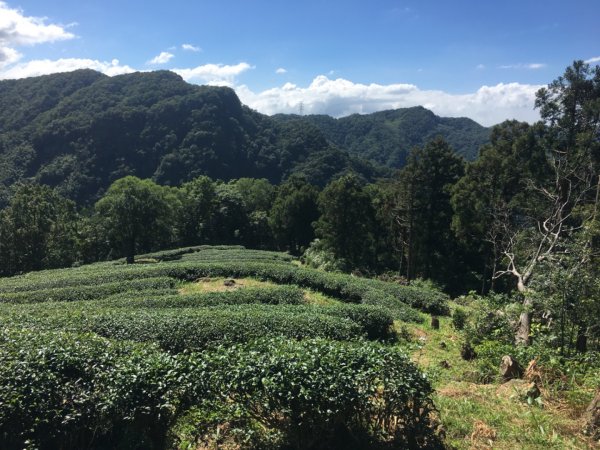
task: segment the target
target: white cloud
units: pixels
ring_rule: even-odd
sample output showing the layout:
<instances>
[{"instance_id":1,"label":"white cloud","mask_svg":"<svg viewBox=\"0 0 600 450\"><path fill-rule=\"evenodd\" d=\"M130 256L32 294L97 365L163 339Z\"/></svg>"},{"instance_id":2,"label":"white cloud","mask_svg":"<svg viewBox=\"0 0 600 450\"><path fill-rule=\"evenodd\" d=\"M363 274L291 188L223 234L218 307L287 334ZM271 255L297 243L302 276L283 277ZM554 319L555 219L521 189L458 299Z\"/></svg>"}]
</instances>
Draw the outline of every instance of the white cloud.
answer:
<instances>
[{"instance_id":1,"label":"white cloud","mask_svg":"<svg viewBox=\"0 0 600 450\"><path fill-rule=\"evenodd\" d=\"M201 83L213 85L232 86L235 84L236 77L244 72L253 68L248 63L242 62L235 65L209 64L198 66L194 68L174 69L171 70L181 76L185 81L197 83Z\"/></svg>"},{"instance_id":2,"label":"white cloud","mask_svg":"<svg viewBox=\"0 0 600 450\"><path fill-rule=\"evenodd\" d=\"M164 52L164 51L149 61L147 62L150 64L164 64L169 62L174 56L174 54L167 52Z\"/></svg>"},{"instance_id":3,"label":"white cloud","mask_svg":"<svg viewBox=\"0 0 600 450\"><path fill-rule=\"evenodd\" d=\"M532 63L524 64L520 63L518 64L502 65L498 67L501 69L525 69L534 70L541 69L547 67L547 64L543 63Z\"/></svg>"},{"instance_id":4,"label":"white cloud","mask_svg":"<svg viewBox=\"0 0 600 450\"><path fill-rule=\"evenodd\" d=\"M585 63L590 64L598 62L600 62L600 56L595 56L597 57L593 57L584 61Z\"/></svg>"},{"instance_id":5,"label":"white cloud","mask_svg":"<svg viewBox=\"0 0 600 450\"><path fill-rule=\"evenodd\" d=\"M46 59L44 60L34 60L14 65L8 69L0 72L0 79L15 79L63 72L67 72L79 69L92 69L103 73L110 76L134 72L135 70L129 66L125 65L121 65L117 59L107 62L89 59L69 58L53 60Z\"/></svg>"},{"instance_id":6,"label":"white cloud","mask_svg":"<svg viewBox=\"0 0 600 450\"><path fill-rule=\"evenodd\" d=\"M244 103L265 114L286 113L296 113L301 103L306 114L327 114L337 117L345 116L354 113L369 113L382 110L416 106L421 105L442 116L455 117L468 117L486 126L492 125L507 119L516 119L532 122L539 119L538 113L533 109L535 93L541 86L512 83L481 87L476 92L467 94L452 94L436 90L422 90L411 84L396 84L386 85L372 84L366 85L339 78L334 80L323 75L316 77L308 87L304 88L291 83L256 93L243 85L236 88L239 96Z\"/></svg>"},{"instance_id":7,"label":"white cloud","mask_svg":"<svg viewBox=\"0 0 600 450\"><path fill-rule=\"evenodd\" d=\"M193 44L182 44L181 47L182 49L187 51L198 52L202 51L202 49L200 47L192 45Z\"/></svg>"},{"instance_id":8,"label":"white cloud","mask_svg":"<svg viewBox=\"0 0 600 450\"><path fill-rule=\"evenodd\" d=\"M20 59L22 55L14 49L9 47L0 47L0 69L16 62Z\"/></svg>"},{"instance_id":9,"label":"white cloud","mask_svg":"<svg viewBox=\"0 0 600 450\"><path fill-rule=\"evenodd\" d=\"M0 2L0 44L4 46L12 46L31 45L74 38L74 34L66 31L62 26L51 24L45 24L46 18L24 16L23 11L18 9L12 9L4 2Z\"/></svg>"},{"instance_id":10,"label":"white cloud","mask_svg":"<svg viewBox=\"0 0 600 450\"><path fill-rule=\"evenodd\" d=\"M52 24L46 25L46 18L32 17L28 17L24 15L22 10L10 8L5 2L0 1L0 69L16 62L21 59L22 55L16 49L16 47L32 45L74 38L75 34L65 31L65 27Z\"/></svg>"},{"instance_id":11,"label":"white cloud","mask_svg":"<svg viewBox=\"0 0 600 450\"><path fill-rule=\"evenodd\" d=\"M476 67L476 69L481 70L485 69L486 66L483 64L478 64Z\"/></svg>"},{"instance_id":12,"label":"white cloud","mask_svg":"<svg viewBox=\"0 0 600 450\"><path fill-rule=\"evenodd\" d=\"M286 74L287 72L288 71L284 68L280 67L281 68L276 69L275 73L278 74Z\"/></svg>"}]
</instances>

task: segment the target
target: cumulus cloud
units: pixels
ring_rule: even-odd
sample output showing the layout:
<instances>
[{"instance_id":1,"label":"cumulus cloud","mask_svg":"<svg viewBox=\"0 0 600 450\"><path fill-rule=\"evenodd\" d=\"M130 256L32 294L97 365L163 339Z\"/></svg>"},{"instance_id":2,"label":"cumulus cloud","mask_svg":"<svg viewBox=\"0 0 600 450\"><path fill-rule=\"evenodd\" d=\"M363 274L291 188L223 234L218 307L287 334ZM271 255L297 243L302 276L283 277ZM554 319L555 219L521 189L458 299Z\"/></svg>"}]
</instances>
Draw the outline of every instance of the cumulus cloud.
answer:
<instances>
[{"instance_id":1,"label":"cumulus cloud","mask_svg":"<svg viewBox=\"0 0 600 450\"><path fill-rule=\"evenodd\" d=\"M279 67L281 68L276 69L275 73L278 74L283 74L287 73L287 70L285 68Z\"/></svg>"},{"instance_id":2,"label":"cumulus cloud","mask_svg":"<svg viewBox=\"0 0 600 450\"><path fill-rule=\"evenodd\" d=\"M163 51L148 62L150 64L156 64L154 65L168 63L174 56L174 54L167 52Z\"/></svg>"},{"instance_id":3,"label":"cumulus cloud","mask_svg":"<svg viewBox=\"0 0 600 450\"><path fill-rule=\"evenodd\" d=\"M16 49L16 47L32 45L69 39L74 38L75 35L65 30L65 27L53 24L46 24L46 18L25 16L22 10L10 8L5 2L0 1L0 69L1 69L20 60L22 56Z\"/></svg>"},{"instance_id":4,"label":"cumulus cloud","mask_svg":"<svg viewBox=\"0 0 600 450\"><path fill-rule=\"evenodd\" d=\"M183 50L195 52L200 52L202 49L200 47L192 45L193 44L182 44L181 47Z\"/></svg>"},{"instance_id":5,"label":"cumulus cloud","mask_svg":"<svg viewBox=\"0 0 600 450\"><path fill-rule=\"evenodd\" d=\"M0 69L1 69L11 64L16 62L20 59L22 55L16 50L9 47L0 47Z\"/></svg>"},{"instance_id":6,"label":"cumulus cloud","mask_svg":"<svg viewBox=\"0 0 600 450\"><path fill-rule=\"evenodd\" d=\"M74 34L65 31L64 27L53 24L46 24L46 18L34 17L25 16L22 10L10 8L6 3L0 1L0 44L6 46L12 46L31 45L74 38Z\"/></svg>"},{"instance_id":7,"label":"cumulus cloud","mask_svg":"<svg viewBox=\"0 0 600 450\"><path fill-rule=\"evenodd\" d=\"M41 60L34 60L17 64L3 71L0 71L0 79L16 79L50 74L54 73L67 72L79 69L92 69L103 73L110 76L134 72L135 70L127 65L121 65L118 59L114 59L109 62L97 61L99 60L72 58L63 58L65 59L51 60L47 59Z\"/></svg>"},{"instance_id":8,"label":"cumulus cloud","mask_svg":"<svg viewBox=\"0 0 600 450\"><path fill-rule=\"evenodd\" d=\"M585 63L590 64L598 62L600 62L600 56L596 56L588 59L584 61Z\"/></svg>"},{"instance_id":9,"label":"cumulus cloud","mask_svg":"<svg viewBox=\"0 0 600 450\"><path fill-rule=\"evenodd\" d=\"M541 69L547 67L547 64L543 63L530 63L526 64L518 63L520 64L516 64L502 65L498 67L501 69L525 69L534 70Z\"/></svg>"},{"instance_id":10,"label":"cumulus cloud","mask_svg":"<svg viewBox=\"0 0 600 450\"><path fill-rule=\"evenodd\" d=\"M178 74L186 81L190 82L224 86L234 86L237 76L253 68L247 62L242 62L235 65L209 64L198 66L194 68L172 69L172 71Z\"/></svg>"},{"instance_id":11,"label":"cumulus cloud","mask_svg":"<svg viewBox=\"0 0 600 450\"><path fill-rule=\"evenodd\" d=\"M238 94L244 103L265 114L286 113L296 113L301 103L305 112L311 114L327 114L338 117L356 113L369 113L382 110L416 106L423 106L442 116L455 117L468 117L484 125L489 126L507 119L515 119L533 122L539 118L538 113L533 109L535 93L541 86L512 83L501 83L494 86L483 86L473 93L463 94L452 94L436 90L422 90L411 84L392 84L388 85L355 83L341 78L331 79L324 75L316 77L308 87L300 87L291 83L256 93L244 85L236 87Z\"/></svg>"}]
</instances>

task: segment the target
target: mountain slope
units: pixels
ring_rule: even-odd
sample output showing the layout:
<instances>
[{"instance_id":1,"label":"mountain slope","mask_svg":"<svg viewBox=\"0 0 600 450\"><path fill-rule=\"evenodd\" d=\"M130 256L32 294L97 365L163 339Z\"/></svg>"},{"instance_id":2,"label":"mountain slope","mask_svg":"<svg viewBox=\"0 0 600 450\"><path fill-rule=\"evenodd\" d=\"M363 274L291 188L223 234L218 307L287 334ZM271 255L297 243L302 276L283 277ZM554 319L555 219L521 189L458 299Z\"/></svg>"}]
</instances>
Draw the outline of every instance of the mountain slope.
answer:
<instances>
[{"instance_id":1,"label":"mountain slope","mask_svg":"<svg viewBox=\"0 0 600 450\"><path fill-rule=\"evenodd\" d=\"M89 70L13 81L0 81L2 111L0 115L0 182L4 189L0 196L0 202L9 195L8 188L18 180L29 179L58 187L60 192L82 204L93 202L111 182L126 175L152 178L160 183L176 185L200 175L225 180L242 177L263 177L277 183L293 173L304 173L312 183L324 185L333 177L351 169L359 170L368 179L382 174L382 170L351 157L330 144L316 127L299 126L294 120L281 124L242 105L234 91L228 88L190 85L172 72L160 71L108 77ZM327 161L328 166L318 174L301 168L310 167L312 161Z\"/></svg>"},{"instance_id":2,"label":"mountain slope","mask_svg":"<svg viewBox=\"0 0 600 450\"><path fill-rule=\"evenodd\" d=\"M457 152L472 160L480 145L488 141L489 130L468 119L443 119L420 107L336 119L326 116L263 115L243 105L232 88L190 85L176 74L166 71L130 74L111 77L89 70L15 80L0 81L0 208L5 204L15 183L24 180L31 180L57 187L60 193L84 205L93 203L113 181L127 175L150 178L161 184L177 185L200 175L225 180L242 177L266 178L275 184L295 173L321 186L349 170L357 171L367 180L390 174L392 168L402 167L409 149L439 135L444 136Z\"/></svg>"},{"instance_id":3,"label":"mountain slope","mask_svg":"<svg viewBox=\"0 0 600 450\"><path fill-rule=\"evenodd\" d=\"M437 136L442 136L458 153L468 160L475 159L481 146L489 141L490 130L467 118L443 118L420 106L408 108L384 111L363 115L356 114L337 119L324 115L314 115L302 116L302 120L317 126L333 144L348 151L351 155L365 158L390 167L399 168L405 164L407 154L415 146L422 146ZM284 122L301 116L288 115L276 115L275 119Z\"/></svg>"}]
</instances>

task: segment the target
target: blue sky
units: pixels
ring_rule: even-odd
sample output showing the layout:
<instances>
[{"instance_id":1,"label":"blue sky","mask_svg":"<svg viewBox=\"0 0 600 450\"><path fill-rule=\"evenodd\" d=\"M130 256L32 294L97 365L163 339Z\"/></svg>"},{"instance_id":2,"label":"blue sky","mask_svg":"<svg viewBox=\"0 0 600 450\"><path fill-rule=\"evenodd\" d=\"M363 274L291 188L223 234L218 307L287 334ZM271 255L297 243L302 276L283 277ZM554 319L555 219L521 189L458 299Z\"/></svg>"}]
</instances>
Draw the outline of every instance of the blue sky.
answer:
<instances>
[{"instance_id":1,"label":"blue sky","mask_svg":"<svg viewBox=\"0 0 600 450\"><path fill-rule=\"evenodd\" d=\"M336 116L421 104L441 115L470 117L487 126L509 118L533 121L537 117L532 108L534 92L561 74L574 59L600 60L600 0L545 1L390 1L319 1L285 2L255 0L225 1L172 1L168 2L89 0L51 2L38 0L0 0L0 78L16 78L88 67L113 75L132 71L164 69L174 70L189 82L227 85L235 88L243 101L263 113L298 112L301 103L305 113L328 113Z\"/></svg>"}]
</instances>

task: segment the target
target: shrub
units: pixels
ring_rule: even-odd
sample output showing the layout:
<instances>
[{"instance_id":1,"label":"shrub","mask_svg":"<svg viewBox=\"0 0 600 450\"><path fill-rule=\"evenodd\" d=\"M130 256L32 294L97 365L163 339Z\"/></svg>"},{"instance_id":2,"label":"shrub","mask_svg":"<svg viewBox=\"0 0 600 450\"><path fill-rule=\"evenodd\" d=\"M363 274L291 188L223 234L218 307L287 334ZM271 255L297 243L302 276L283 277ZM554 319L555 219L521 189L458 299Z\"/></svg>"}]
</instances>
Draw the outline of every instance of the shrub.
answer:
<instances>
[{"instance_id":1,"label":"shrub","mask_svg":"<svg viewBox=\"0 0 600 450\"><path fill-rule=\"evenodd\" d=\"M257 421L265 428L280 431L278 447L302 449L323 448L371 448L386 444L391 448L423 448L426 440L432 436L429 419L429 414L433 407L430 397L432 390L429 383L405 354L396 348L366 342L352 343L340 343L319 339L313 339L298 342L275 338L261 340L250 344L221 347L202 354L208 365L205 369L214 396L232 404L248 422Z\"/></svg>"},{"instance_id":2,"label":"shrub","mask_svg":"<svg viewBox=\"0 0 600 450\"><path fill-rule=\"evenodd\" d=\"M456 330L463 330L467 321L467 314L465 310L460 308L456 308L453 313L452 316L452 324Z\"/></svg>"},{"instance_id":3,"label":"shrub","mask_svg":"<svg viewBox=\"0 0 600 450\"><path fill-rule=\"evenodd\" d=\"M176 280L166 277L157 277L155 278L145 278L137 280L131 280L95 285L73 286L61 288L53 288L0 294L0 302L9 303L27 303L50 302L73 301L93 300L102 298L116 293L134 290L163 289L169 289L175 287Z\"/></svg>"},{"instance_id":4,"label":"shrub","mask_svg":"<svg viewBox=\"0 0 600 450\"><path fill-rule=\"evenodd\" d=\"M302 339L314 337L324 337L336 340L344 340L357 339L365 334L360 325L348 319L309 312L300 312L293 314L278 308L265 309L248 306L241 309L224 309L214 308L169 310L133 310L126 312L106 313L89 317L81 326L100 335L116 339L158 343L161 348L174 352L180 352L187 349L197 350L223 343L247 342L265 336L283 336L294 339Z\"/></svg>"},{"instance_id":5,"label":"shrub","mask_svg":"<svg viewBox=\"0 0 600 450\"><path fill-rule=\"evenodd\" d=\"M22 331L0 330L0 445L3 449L46 448L74 449L83 448L163 448L167 430L182 411L187 397L200 397L200 391L192 391L186 358L171 356L152 347L143 347L129 343L117 343L96 336Z\"/></svg>"},{"instance_id":6,"label":"shrub","mask_svg":"<svg viewBox=\"0 0 600 450\"><path fill-rule=\"evenodd\" d=\"M28 291L46 289L90 286L90 292L96 286L113 282L134 280L144 278L168 277L186 281L193 281L199 278L210 276L251 277L272 281L278 284L289 284L310 288L349 303L368 303L393 308L401 315L411 317L410 308L416 308L429 313L440 315L448 314L447 296L440 292L340 274L299 267L285 262L221 261L180 261L128 266L109 264L101 264L86 266L74 269L40 272L27 276L10 278L0 281L0 291L3 296L21 291ZM412 314L412 320L417 319L418 315Z\"/></svg>"}]
</instances>

